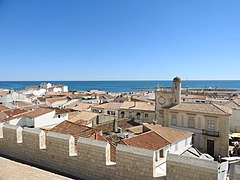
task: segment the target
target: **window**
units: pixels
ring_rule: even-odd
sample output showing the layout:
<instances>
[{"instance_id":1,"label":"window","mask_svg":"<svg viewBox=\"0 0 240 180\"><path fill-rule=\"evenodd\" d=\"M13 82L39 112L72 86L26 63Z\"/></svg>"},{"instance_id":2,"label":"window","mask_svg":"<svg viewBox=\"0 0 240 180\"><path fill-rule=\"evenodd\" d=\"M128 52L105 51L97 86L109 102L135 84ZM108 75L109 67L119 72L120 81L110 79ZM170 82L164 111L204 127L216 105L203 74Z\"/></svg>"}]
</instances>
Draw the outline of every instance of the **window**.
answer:
<instances>
[{"instance_id":1,"label":"window","mask_svg":"<svg viewBox=\"0 0 240 180\"><path fill-rule=\"evenodd\" d=\"M110 111L107 111L107 114L110 115Z\"/></svg>"},{"instance_id":2,"label":"window","mask_svg":"<svg viewBox=\"0 0 240 180\"><path fill-rule=\"evenodd\" d=\"M148 117L148 114L145 114L145 117Z\"/></svg>"},{"instance_id":3,"label":"window","mask_svg":"<svg viewBox=\"0 0 240 180\"><path fill-rule=\"evenodd\" d=\"M213 120L209 120L208 123L208 130L213 131L215 130L215 122Z\"/></svg>"},{"instance_id":4,"label":"window","mask_svg":"<svg viewBox=\"0 0 240 180\"><path fill-rule=\"evenodd\" d=\"M141 114L139 112L136 114L138 120L139 119L140 119Z\"/></svg>"},{"instance_id":5,"label":"window","mask_svg":"<svg viewBox=\"0 0 240 180\"><path fill-rule=\"evenodd\" d=\"M189 117L189 121L188 124L190 128L195 128L195 121L194 117Z\"/></svg>"},{"instance_id":6,"label":"window","mask_svg":"<svg viewBox=\"0 0 240 180\"><path fill-rule=\"evenodd\" d=\"M99 116L97 116L96 120L96 124L99 124Z\"/></svg>"},{"instance_id":7,"label":"window","mask_svg":"<svg viewBox=\"0 0 240 180\"><path fill-rule=\"evenodd\" d=\"M172 115L172 125L177 125L176 115Z\"/></svg>"},{"instance_id":8,"label":"window","mask_svg":"<svg viewBox=\"0 0 240 180\"><path fill-rule=\"evenodd\" d=\"M124 118L125 113L122 111L121 114L121 118Z\"/></svg>"},{"instance_id":9,"label":"window","mask_svg":"<svg viewBox=\"0 0 240 180\"><path fill-rule=\"evenodd\" d=\"M62 116L58 115L58 119L59 118Z\"/></svg>"},{"instance_id":10,"label":"window","mask_svg":"<svg viewBox=\"0 0 240 180\"><path fill-rule=\"evenodd\" d=\"M160 158L163 158L164 157L163 153L163 149L161 149L160 152Z\"/></svg>"}]
</instances>

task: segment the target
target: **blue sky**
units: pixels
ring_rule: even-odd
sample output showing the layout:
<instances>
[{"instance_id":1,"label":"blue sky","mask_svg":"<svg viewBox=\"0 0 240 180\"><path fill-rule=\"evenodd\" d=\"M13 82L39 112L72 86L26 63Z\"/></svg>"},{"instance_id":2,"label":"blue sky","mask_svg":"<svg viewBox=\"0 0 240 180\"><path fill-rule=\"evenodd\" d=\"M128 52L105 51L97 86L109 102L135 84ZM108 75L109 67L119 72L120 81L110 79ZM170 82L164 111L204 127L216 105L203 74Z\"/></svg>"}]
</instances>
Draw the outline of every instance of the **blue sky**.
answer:
<instances>
[{"instance_id":1,"label":"blue sky","mask_svg":"<svg viewBox=\"0 0 240 180\"><path fill-rule=\"evenodd\" d=\"M240 0L203 0L199 1L189 0L87 0L0 0L0 80L156 80L171 79L177 75L184 79L240 79Z\"/></svg>"}]
</instances>

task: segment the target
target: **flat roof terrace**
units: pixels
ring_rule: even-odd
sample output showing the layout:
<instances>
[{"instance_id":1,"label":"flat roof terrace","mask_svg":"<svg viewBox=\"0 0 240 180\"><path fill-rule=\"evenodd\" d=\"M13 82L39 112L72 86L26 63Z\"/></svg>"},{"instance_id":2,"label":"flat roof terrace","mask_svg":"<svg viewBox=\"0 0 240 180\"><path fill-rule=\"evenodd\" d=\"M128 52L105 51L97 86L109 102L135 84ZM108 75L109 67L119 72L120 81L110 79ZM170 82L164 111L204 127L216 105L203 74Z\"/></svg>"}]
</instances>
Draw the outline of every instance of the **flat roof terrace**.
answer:
<instances>
[{"instance_id":1,"label":"flat roof terrace","mask_svg":"<svg viewBox=\"0 0 240 180\"><path fill-rule=\"evenodd\" d=\"M0 179L9 179L14 180L25 179L40 180L38 179L59 180L70 180L70 178L65 177L48 171L44 170L28 165L18 162L11 160L6 158L0 157Z\"/></svg>"}]
</instances>

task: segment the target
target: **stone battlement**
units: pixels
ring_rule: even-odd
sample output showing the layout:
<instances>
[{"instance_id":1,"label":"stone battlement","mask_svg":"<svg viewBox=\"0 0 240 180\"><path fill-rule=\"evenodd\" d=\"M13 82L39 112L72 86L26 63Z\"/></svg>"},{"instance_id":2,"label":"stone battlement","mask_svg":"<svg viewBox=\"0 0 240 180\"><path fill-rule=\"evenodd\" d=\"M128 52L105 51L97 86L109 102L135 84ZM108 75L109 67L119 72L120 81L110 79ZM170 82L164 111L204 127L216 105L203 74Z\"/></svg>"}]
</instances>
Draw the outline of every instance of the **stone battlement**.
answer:
<instances>
[{"instance_id":1,"label":"stone battlement","mask_svg":"<svg viewBox=\"0 0 240 180\"><path fill-rule=\"evenodd\" d=\"M153 178L154 174L154 153L153 151L122 145L118 145L116 151L116 162L110 162L110 144L107 142L80 137L76 142L74 137L70 135L66 135L53 132L46 132L40 129L24 128L18 126L6 125L4 126L0 126L0 154L20 160L28 163L72 176L81 179L150 179L160 179L158 178Z\"/></svg>"}]
</instances>

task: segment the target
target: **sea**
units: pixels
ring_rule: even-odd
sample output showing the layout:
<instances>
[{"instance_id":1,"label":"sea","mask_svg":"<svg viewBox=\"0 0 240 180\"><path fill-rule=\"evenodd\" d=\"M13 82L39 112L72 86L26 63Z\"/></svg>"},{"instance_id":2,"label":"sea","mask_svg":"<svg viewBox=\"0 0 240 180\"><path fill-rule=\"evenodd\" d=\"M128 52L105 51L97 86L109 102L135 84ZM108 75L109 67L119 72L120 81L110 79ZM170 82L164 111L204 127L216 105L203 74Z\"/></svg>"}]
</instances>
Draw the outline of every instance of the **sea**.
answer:
<instances>
[{"instance_id":1,"label":"sea","mask_svg":"<svg viewBox=\"0 0 240 180\"><path fill-rule=\"evenodd\" d=\"M80 91L93 90L102 90L110 92L125 92L148 91L153 91L155 87L159 86L162 87L171 87L172 85L172 81L164 80L165 81L160 80L158 81L0 81L0 88L3 88L13 90L21 90L26 89L27 86L33 86L38 85L42 82L49 82L53 84L63 84L68 86L69 90L76 90ZM185 88L187 87L192 88L234 88L239 89L240 87L240 80L192 80L184 81L183 79L182 83L182 87Z\"/></svg>"}]
</instances>

